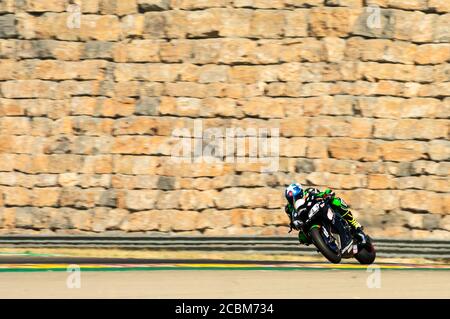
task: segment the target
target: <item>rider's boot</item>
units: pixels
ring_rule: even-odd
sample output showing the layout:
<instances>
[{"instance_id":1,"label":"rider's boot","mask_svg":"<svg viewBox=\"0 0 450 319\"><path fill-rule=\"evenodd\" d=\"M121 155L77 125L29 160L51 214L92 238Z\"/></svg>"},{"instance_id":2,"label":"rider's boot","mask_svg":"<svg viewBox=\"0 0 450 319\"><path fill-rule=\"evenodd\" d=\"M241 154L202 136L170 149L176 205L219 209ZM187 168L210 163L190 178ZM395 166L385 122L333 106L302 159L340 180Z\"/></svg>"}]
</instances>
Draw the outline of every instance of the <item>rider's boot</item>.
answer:
<instances>
[{"instance_id":1,"label":"rider's boot","mask_svg":"<svg viewBox=\"0 0 450 319\"><path fill-rule=\"evenodd\" d=\"M361 242L359 243L365 244L366 242L366 236L363 231L363 228L358 221L357 222L350 210L347 210L346 212L342 214L342 216L348 223L351 226L352 234L355 237Z\"/></svg>"},{"instance_id":2,"label":"rider's boot","mask_svg":"<svg viewBox=\"0 0 450 319\"><path fill-rule=\"evenodd\" d=\"M310 244L307 238L307 237L301 229L298 234L298 238L300 243L308 246Z\"/></svg>"}]
</instances>

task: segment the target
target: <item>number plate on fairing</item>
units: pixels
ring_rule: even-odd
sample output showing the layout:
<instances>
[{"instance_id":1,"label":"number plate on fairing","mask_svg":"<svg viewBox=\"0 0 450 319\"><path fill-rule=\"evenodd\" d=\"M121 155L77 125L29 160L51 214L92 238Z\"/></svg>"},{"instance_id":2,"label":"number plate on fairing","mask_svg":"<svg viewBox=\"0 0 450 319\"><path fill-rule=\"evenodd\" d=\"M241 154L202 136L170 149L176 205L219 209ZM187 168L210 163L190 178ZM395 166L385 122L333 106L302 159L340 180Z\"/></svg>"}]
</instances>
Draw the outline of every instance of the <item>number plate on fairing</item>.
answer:
<instances>
[{"instance_id":1,"label":"number plate on fairing","mask_svg":"<svg viewBox=\"0 0 450 319\"><path fill-rule=\"evenodd\" d=\"M334 212L329 208L327 212L327 216L329 220L332 220L334 215Z\"/></svg>"}]
</instances>

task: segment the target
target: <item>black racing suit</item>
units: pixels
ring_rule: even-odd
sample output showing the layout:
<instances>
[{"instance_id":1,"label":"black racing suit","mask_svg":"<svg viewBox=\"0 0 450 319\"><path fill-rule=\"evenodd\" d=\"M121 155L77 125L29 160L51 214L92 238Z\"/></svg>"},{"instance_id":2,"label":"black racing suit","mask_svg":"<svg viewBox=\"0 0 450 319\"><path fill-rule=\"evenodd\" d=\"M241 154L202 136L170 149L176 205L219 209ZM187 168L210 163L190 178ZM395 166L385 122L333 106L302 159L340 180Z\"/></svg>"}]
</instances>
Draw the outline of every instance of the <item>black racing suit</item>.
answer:
<instances>
[{"instance_id":1,"label":"black racing suit","mask_svg":"<svg viewBox=\"0 0 450 319\"><path fill-rule=\"evenodd\" d=\"M313 188L308 188L303 191L305 196L312 196L324 199L328 197L332 197L330 203L333 210L341 215L348 223L351 226L354 233L365 239L364 235L362 231L362 227L356 220L350 211L348 206L342 198L336 197L332 190L327 188L325 191L321 192L317 189ZM290 227L297 230L302 230L298 226L298 217L295 210L293 204L289 203L285 207L285 211L288 215L290 219ZM302 243L306 240L302 240L305 238L304 234L299 234L299 238Z\"/></svg>"}]
</instances>

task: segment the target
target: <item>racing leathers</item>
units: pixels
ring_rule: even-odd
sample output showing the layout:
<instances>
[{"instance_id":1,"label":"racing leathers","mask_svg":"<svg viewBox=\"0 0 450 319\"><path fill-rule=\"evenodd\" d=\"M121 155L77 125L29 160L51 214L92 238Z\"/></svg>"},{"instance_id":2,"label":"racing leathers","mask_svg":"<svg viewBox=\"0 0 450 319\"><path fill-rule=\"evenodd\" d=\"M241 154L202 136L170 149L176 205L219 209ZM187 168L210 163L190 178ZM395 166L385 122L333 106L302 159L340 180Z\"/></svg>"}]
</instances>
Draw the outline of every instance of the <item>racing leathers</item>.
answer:
<instances>
[{"instance_id":1,"label":"racing leathers","mask_svg":"<svg viewBox=\"0 0 450 319\"><path fill-rule=\"evenodd\" d=\"M356 220L350 210L348 206L342 198L336 197L334 192L328 188L322 192L315 188L308 188L303 190L305 197L312 196L324 199L330 197L330 203L334 211L342 216L345 221L351 226L353 234L359 237L362 242L365 242L365 236L362 230L362 226ZM290 225L291 229L300 230L299 239L302 244L307 242L305 234L302 233L301 228L301 222L294 207L290 202L285 207L285 211L290 219Z\"/></svg>"}]
</instances>

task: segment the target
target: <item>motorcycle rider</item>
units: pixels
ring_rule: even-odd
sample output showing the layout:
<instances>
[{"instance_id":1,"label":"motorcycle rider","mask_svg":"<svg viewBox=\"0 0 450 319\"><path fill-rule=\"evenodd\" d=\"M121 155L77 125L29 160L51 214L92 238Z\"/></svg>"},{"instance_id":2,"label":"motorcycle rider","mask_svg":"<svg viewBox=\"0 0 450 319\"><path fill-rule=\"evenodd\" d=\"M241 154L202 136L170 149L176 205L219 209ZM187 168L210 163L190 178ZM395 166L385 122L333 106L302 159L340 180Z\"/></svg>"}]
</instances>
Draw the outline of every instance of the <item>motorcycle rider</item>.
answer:
<instances>
[{"instance_id":1,"label":"motorcycle rider","mask_svg":"<svg viewBox=\"0 0 450 319\"><path fill-rule=\"evenodd\" d=\"M334 192L328 188L322 192L315 188L309 188L303 189L302 185L298 183L293 183L286 188L285 193L285 197L288 202L285 207L285 211L288 215L290 219L290 224L291 230L294 229L299 231L299 239L301 243L308 244L308 240L302 230L298 212L297 212L302 203L305 202L301 199L305 199L310 196L314 196L316 199L323 200L330 197L330 202L332 209L343 217L351 227L353 235L358 238L361 243L366 243L366 237L363 231L363 227L359 224L353 216L348 206L343 199L336 197Z\"/></svg>"}]
</instances>

